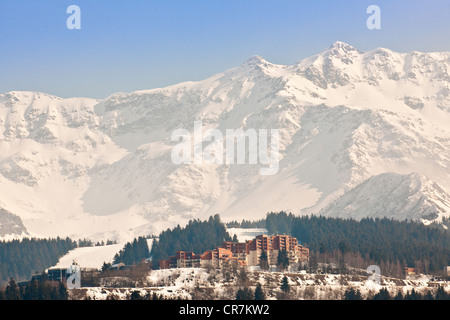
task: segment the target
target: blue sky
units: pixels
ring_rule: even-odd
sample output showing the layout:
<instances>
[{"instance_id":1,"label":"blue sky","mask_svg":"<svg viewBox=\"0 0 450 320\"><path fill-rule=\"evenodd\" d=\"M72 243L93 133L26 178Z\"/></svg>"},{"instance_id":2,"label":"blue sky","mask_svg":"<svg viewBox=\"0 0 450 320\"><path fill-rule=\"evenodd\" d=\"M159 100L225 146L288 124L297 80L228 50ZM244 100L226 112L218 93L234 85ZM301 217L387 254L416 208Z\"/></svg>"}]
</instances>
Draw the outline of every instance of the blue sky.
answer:
<instances>
[{"instance_id":1,"label":"blue sky","mask_svg":"<svg viewBox=\"0 0 450 320\"><path fill-rule=\"evenodd\" d=\"M450 51L450 0L407 1L403 0L378 1L352 0L269 0L88 0L0 0L0 92L19 90L41 91L64 97L84 97L104 98L114 92L124 92L161 87L187 80L202 80L214 74L239 65L256 54L273 63L290 64L324 50L337 40L346 42L363 51L383 46L399 52L418 51ZM381 30L370 30L366 27L367 7L374 4L381 8ZM66 27L67 7L73 4L81 8L81 30L70 30Z\"/></svg>"}]
</instances>

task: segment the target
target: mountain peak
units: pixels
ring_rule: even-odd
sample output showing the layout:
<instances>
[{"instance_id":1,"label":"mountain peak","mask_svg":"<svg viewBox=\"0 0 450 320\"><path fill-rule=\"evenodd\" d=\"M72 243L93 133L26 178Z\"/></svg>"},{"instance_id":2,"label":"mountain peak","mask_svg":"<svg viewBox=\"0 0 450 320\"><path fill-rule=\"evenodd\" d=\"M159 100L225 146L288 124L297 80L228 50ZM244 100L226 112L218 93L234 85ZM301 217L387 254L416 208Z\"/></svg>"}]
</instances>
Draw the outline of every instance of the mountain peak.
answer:
<instances>
[{"instance_id":1,"label":"mountain peak","mask_svg":"<svg viewBox=\"0 0 450 320\"><path fill-rule=\"evenodd\" d=\"M330 49L335 48L337 49L342 48L346 48L348 47L353 48L352 46L344 42L340 41L336 41L329 47Z\"/></svg>"},{"instance_id":2,"label":"mountain peak","mask_svg":"<svg viewBox=\"0 0 450 320\"><path fill-rule=\"evenodd\" d=\"M265 59L258 55L254 55L245 62L244 65L252 65L250 66L256 65L260 65L268 62Z\"/></svg>"},{"instance_id":3,"label":"mountain peak","mask_svg":"<svg viewBox=\"0 0 450 320\"><path fill-rule=\"evenodd\" d=\"M355 51L356 52L361 53L359 50L352 46L344 42L339 41L335 41L326 51L326 52L335 54L338 53L346 53Z\"/></svg>"}]
</instances>

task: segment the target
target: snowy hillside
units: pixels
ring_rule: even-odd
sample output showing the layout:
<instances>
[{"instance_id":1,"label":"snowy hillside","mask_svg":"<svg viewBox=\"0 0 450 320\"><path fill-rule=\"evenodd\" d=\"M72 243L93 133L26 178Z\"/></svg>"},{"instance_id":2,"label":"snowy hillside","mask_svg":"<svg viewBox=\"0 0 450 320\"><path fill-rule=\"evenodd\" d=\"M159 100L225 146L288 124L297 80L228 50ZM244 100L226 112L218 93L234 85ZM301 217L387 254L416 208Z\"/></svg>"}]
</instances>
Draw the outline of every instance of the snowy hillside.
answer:
<instances>
[{"instance_id":1,"label":"snowy hillside","mask_svg":"<svg viewBox=\"0 0 450 320\"><path fill-rule=\"evenodd\" d=\"M88 247L78 247L74 249L69 251L67 254L60 258L56 265L52 266L52 268L66 268L72 265L74 261L82 268L93 268L101 270L104 262L109 263L113 263L115 255L119 253L124 247L126 243L120 243L116 244ZM147 239L149 250L152 247L153 239Z\"/></svg>"},{"instance_id":2,"label":"snowy hillside","mask_svg":"<svg viewBox=\"0 0 450 320\"><path fill-rule=\"evenodd\" d=\"M450 215L450 194L435 183L424 177L417 174L402 175L393 173L385 173L370 178L345 194L332 203L325 210L321 211L322 215L330 217L339 217L343 211L347 218L359 219L367 217L380 217L384 216L395 219L402 220L408 219L421 220L426 223L442 217Z\"/></svg>"},{"instance_id":3,"label":"snowy hillside","mask_svg":"<svg viewBox=\"0 0 450 320\"><path fill-rule=\"evenodd\" d=\"M438 219L448 215L448 197L450 186L450 53L399 53L383 48L362 52L342 42L337 42L324 51L290 66L273 64L256 55L237 67L198 82L186 82L164 88L127 93L116 93L101 101L83 98L64 99L38 92L11 92L0 95L0 222L9 235L55 236L88 237L94 240L127 240L139 235L157 234L163 229L218 213L226 220L263 218L268 211L290 211L296 214L319 213L323 208L329 215L344 217L381 216ZM259 169L268 167L262 161L252 164L175 164L170 157L176 142L171 141L172 132L180 128L193 133L195 121L202 121L203 131L214 128L225 134L227 129L279 129L279 170L274 175L259 175ZM374 198L363 201L365 193ZM328 206L342 196L333 206Z\"/></svg>"},{"instance_id":4,"label":"snowy hillside","mask_svg":"<svg viewBox=\"0 0 450 320\"><path fill-rule=\"evenodd\" d=\"M414 279L400 279L381 276L379 284L363 275L315 274L295 272L287 273L260 271L248 271L248 280L244 287L255 290L257 284L261 284L267 300L283 299L281 295L280 285L284 276L287 277L290 288L290 298L297 300L340 300L344 298L344 293L348 288L359 289L364 299L369 299L382 288L386 288L393 296L400 291L403 295L412 289L424 295L429 289L434 293L437 289L431 285L439 284L448 292L450 288L448 284L443 281L438 283L432 281L430 276L421 276ZM155 295L161 298L169 299L200 300L235 300L237 290L243 287L237 276L218 270L208 270L196 268L181 268L177 269L152 270L139 287L117 287L113 281L118 279L104 279L102 287L87 287L80 289L77 296L72 291L73 299L86 299L105 300L112 297L121 300L129 299L132 292L137 291L143 297Z\"/></svg>"},{"instance_id":5,"label":"snowy hillside","mask_svg":"<svg viewBox=\"0 0 450 320\"><path fill-rule=\"evenodd\" d=\"M114 256L123 248L124 244L122 243L120 244L116 244L104 246L86 247L81 247L71 250L65 255L61 257L57 264L51 268L67 268L72 265L74 261L82 268L93 268L101 270L104 262L109 263L113 263Z\"/></svg>"}]
</instances>

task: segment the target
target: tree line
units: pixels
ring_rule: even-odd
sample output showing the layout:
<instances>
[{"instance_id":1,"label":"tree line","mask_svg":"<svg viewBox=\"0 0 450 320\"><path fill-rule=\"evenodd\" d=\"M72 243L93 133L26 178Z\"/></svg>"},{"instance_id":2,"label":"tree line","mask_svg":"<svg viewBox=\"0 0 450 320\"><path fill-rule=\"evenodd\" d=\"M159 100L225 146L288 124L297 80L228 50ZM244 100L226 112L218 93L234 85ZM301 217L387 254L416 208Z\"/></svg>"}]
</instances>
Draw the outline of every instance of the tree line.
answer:
<instances>
[{"instance_id":1,"label":"tree line","mask_svg":"<svg viewBox=\"0 0 450 320\"><path fill-rule=\"evenodd\" d=\"M59 238L53 239L45 239L25 238L21 240L4 241L0 241L0 284L5 283L11 278L22 280L29 280L33 274L40 273L44 270L56 264L61 257L71 250L77 247L77 243L68 238L63 239Z\"/></svg>"},{"instance_id":2,"label":"tree line","mask_svg":"<svg viewBox=\"0 0 450 320\"><path fill-rule=\"evenodd\" d=\"M148 245L147 239L144 237L139 237L130 242L126 243L123 249L118 252L114 257L113 262L117 264L121 262L127 265L132 265L138 263L147 258L149 258L150 251Z\"/></svg>"},{"instance_id":3,"label":"tree line","mask_svg":"<svg viewBox=\"0 0 450 320\"><path fill-rule=\"evenodd\" d=\"M39 279L34 279L28 282L24 286L23 284L19 285L12 277L10 280L4 291L0 291L0 300L68 300L68 292L66 287L63 282L55 282L49 281L44 273Z\"/></svg>"},{"instance_id":4,"label":"tree line","mask_svg":"<svg viewBox=\"0 0 450 320\"><path fill-rule=\"evenodd\" d=\"M156 262L160 260L166 259L170 256L175 255L178 250L195 252L197 254L202 254L204 251L211 250L222 245L226 241L231 241L232 239L227 231L225 226L221 221L219 215L211 216L205 221L201 221L197 219L189 221L187 225L182 229L179 225L172 229L168 229L160 233L157 239L154 240L151 251L152 260Z\"/></svg>"},{"instance_id":5,"label":"tree line","mask_svg":"<svg viewBox=\"0 0 450 320\"><path fill-rule=\"evenodd\" d=\"M425 293L421 293L417 291L413 288L412 290L409 290L404 294L401 290L396 293L392 293L386 288L381 288L378 293L377 293L371 297L368 297L367 300L450 300L450 294L446 292L443 287L439 286L434 294L429 288ZM343 300L364 300L364 299L359 289L349 288L344 292Z\"/></svg>"},{"instance_id":6,"label":"tree line","mask_svg":"<svg viewBox=\"0 0 450 320\"><path fill-rule=\"evenodd\" d=\"M446 265L450 265L450 232L440 227L428 226L416 221L406 220L402 221L385 218L378 219L366 218L359 221L351 219L331 218L320 216L298 216L282 211L268 213L265 219L258 221L259 225L264 221L269 234L286 234L296 237L300 242L311 250L311 266L316 267L320 263L326 263L333 262L342 268L346 264L356 267L367 266L371 264L383 265L382 274L394 276L398 276L406 266L417 268L419 272L428 273L440 273Z\"/></svg>"}]
</instances>

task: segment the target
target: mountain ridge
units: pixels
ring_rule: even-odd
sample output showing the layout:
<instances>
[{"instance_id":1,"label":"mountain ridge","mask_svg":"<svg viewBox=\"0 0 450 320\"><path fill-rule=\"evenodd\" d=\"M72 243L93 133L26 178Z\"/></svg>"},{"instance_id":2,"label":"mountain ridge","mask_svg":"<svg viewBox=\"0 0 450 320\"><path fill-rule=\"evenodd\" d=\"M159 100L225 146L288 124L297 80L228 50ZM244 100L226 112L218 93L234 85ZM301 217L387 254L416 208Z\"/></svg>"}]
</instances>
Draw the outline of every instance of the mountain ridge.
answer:
<instances>
[{"instance_id":1,"label":"mountain ridge","mask_svg":"<svg viewBox=\"0 0 450 320\"><path fill-rule=\"evenodd\" d=\"M214 75L202 81L178 83L169 87L114 94L105 99L75 98L61 98L43 93L14 91L0 95L0 200L7 211L21 218L29 234L46 236L63 235L89 237L96 239L127 239L137 235L157 233L163 228L219 213L226 219L258 219L270 211L286 210L298 214L315 214L337 199L374 176L389 172L402 175L412 172L428 177L445 191L450 189L450 176L447 169L450 165L450 131L446 125L450 119L450 53L400 53L380 48L365 53L343 42L336 42L325 51L289 66L273 64L256 55L239 66ZM279 129L280 170L277 175L263 177L257 174L262 164L225 165L175 165L171 160L171 151L174 146L171 135L176 129L185 129L192 134L195 121L201 121L204 130L215 129L225 133L227 129ZM439 212L439 218L449 215L445 211ZM435 197L431 191L426 197Z\"/></svg>"}]
</instances>

